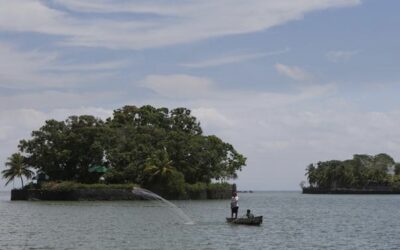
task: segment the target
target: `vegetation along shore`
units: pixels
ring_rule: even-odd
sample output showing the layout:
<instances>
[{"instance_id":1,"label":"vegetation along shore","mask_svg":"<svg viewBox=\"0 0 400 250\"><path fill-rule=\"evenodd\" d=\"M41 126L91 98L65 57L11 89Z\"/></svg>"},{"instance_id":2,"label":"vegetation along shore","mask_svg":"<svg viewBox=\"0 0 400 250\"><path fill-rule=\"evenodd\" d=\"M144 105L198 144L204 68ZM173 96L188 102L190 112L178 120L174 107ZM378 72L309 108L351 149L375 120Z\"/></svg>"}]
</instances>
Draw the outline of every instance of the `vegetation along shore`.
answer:
<instances>
[{"instance_id":1,"label":"vegetation along shore","mask_svg":"<svg viewBox=\"0 0 400 250\"><path fill-rule=\"evenodd\" d=\"M79 197L79 195L73 190L94 190L90 192L105 193L104 189L117 190L131 189L135 186L146 188L164 197L178 199L199 198L230 198L231 186L226 181L237 177L237 173L246 163L246 158L235 150L233 146L214 135L204 135L199 122L189 109L183 108L171 109L148 106L125 106L114 111L112 116L104 121L91 115L71 116L64 121L47 120L43 126L32 132L31 138L19 141L19 151L10 156L6 164L8 168L1 172L8 183L20 177L23 191L14 191L14 199L45 199L50 196L52 200L63 192L66 197ZM23 179L33 180L24 186ZM85 197L81 191L80 198Z\"/></svg>"},{"instance_id":2,"label":"vegetation along shore","mask_svg":"<svg viewBox=\"0 0 400 250\"><path fill-rule=\"evenodd\" d=\"M396 163L392 157L387 154L382 153L374 156L371 155L359 154L354 155L352 159L342 161L336 160L327 161L309 165L306 169L306 175L310 186L306 186L304 182L301 184L303 193L312 194L400 194L400 163Z\"/></svg>"}]
</instances>

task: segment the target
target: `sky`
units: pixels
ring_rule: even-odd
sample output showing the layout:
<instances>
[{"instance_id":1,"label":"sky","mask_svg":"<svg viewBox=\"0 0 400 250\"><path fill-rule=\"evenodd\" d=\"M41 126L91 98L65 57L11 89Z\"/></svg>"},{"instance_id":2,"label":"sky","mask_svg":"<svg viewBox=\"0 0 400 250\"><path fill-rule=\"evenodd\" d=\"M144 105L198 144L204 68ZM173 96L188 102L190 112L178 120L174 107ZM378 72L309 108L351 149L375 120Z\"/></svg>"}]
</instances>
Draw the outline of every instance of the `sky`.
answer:
<instances>
[{"instance_id":1,"label":"sky","mask_svg":"<svg viewBox=\"0 0 400 250\"><path fill-rule=\"evenodd\" d=\"M234 182L243 190L298 190L308 164L331 159L351 159L353 154L370 154L387 153L400 162L400 31L399 0L225 0L131 0L0 0L0 171L10 155L17 151L18 140L30 138L31 131L39 129L47 119L63 120L72 115L90 114L103 119L112 116L112 111L125 105L151 105L157 107L188 107L199 120L206 135L213 134L230 143L247 158L247 164ZM13 184L6 187L1 179L0 190L11 189Z\"/></svg>"}]
</instances>

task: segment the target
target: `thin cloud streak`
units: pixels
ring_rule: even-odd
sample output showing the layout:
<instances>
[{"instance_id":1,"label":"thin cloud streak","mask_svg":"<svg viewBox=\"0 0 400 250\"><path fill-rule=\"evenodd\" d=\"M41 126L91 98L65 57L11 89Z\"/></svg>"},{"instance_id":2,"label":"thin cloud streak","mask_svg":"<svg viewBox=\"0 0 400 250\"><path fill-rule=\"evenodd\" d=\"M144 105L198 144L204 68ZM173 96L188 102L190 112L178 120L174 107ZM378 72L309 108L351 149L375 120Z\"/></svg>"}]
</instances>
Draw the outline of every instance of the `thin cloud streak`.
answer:
<instances>
[{"instance_id":1,"label":"thin cloud streak","mask_svg":"<svg viewBox=\"0 0 400 250\"><path fill-rule=\"evenodd\" d=\"M335 51L329 51L326 55L327 59L330 61L335 63L347 61L349 60L360 52L359 50L353 50L345 51L341 50L337 50Z\"/></svg>"},{"instance_id":2,"label":"thin cloud streak","mask_svg":"<svg viewBox=\"0 0 400 250\"><path fill-rule=\"evenodd\" d=\"M188 2L180 2L178 6L171 4L173 2L154 2L148 1L122 2L118 2L107 0L84 1L78 0L54 0L57 4L61 5L69 10L77 12L94 13L130 13L137 14L139 13L144 14L167 15L177 15L184 11L193 10L200 3Z\"/></svg>"},{"instance_id":3,"label":"thin cloud streak","mask_svg":"<svg viewBox=\"0 0 400 250\"><path fill-rule=\"evenodd\" d=\"M300 68L296 66L290 66L278 63L276 65L275 63L275 68L277 71L280 74L288 77L298 81L304 81L312 79L313 77L311 74Z\"/></svg>"},{"instance_id":4,"label":"thin cloud streak","mask_svg":"<svg viewBox=\"0 0 400 250\"><path fill-rule=\"evenodd\" d=\"M122 93L117 91L114 92L101 90L99 91L82 92L54 91L45 90L36 92L29 91L28 93L20 93L4 96L0 96L0 105L4 110L11 109L17 109L30 108L40 110L44 110L65 108L86 107L98 102L105 103L101 100L114 101L118 101L121 97Z\"/></svg>"},{"instance_id":5,"label":"thin cloud streak","mask_svg":"<svg viewBox=\"0 0 400 250\"><path fill-rule=\"evenodd\" d=\"M201 96L206 96L210 92L213 87L213 82L209 78L182 74L174 74L170 75L149 75L144 78L140 83L142 87L145 87L153 91L159 95L164 97L185 99L190 98Z\"/></svg>"},{"instance_id":6,"label":"thin cloud streak","mask_svg":"<svg viewBox=\"0 0 400 250\"><path fill-rule=\"evenodd\" d=\"M74 64L67 64L49 65L46 70L55 71L102 71L117 70L122 69L128 66L129 62L128 60L118 60L116 61L110 61L94 63L90 63L84 64L80 63Z\"/></svg>"},{"instance_id":7,"label":"thin cloud streak","mask_svg":"<svg viewBox=\"0 0 400 250\"><path fill-rule=\"evenodd\" d=\"M214 58L202 61L195 62L189 63L184 63L180 65L186 67L191 68L204 68L220 66L224 65L229 64L239 63L248 61L265 57L277 55L284 54L290 51L290 50L291 49L287 48L286 49L275 51L263 53L249 53L245 54L227 55L222 57Z\"/></svg>"},{"instance_id":8,"label":"thin cloud streak","mask_svg":"<svg viewBox=\"0 0 400 250\"><path fill-rule=\"evenodd\" d=\"M39 51L38 50L28 51L23 51L15 47L5 43L0 43L0 87L4 87L12 89L18 89L57 88L76 86L83 84L97 83L106 79L111 79L114 75L113 71L127 66L128 61L114 61L91 63L80 63L72 65L62 64L59 53Z\"/></svg>"}]
</instances>

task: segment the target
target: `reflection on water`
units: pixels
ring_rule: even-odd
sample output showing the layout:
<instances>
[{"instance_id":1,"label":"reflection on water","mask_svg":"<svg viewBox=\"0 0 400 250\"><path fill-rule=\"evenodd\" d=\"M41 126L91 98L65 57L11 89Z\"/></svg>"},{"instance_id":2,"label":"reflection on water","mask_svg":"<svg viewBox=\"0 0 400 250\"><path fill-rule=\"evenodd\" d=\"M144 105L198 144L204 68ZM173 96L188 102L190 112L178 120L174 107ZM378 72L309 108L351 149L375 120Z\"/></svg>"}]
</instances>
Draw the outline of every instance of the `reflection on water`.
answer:
<instances>
[{"instance_id":1,"label":"reflection on water","mask_svg":"<svg viewBox=\"0 0 400 250\"><path fill-rule=\"evenodd\" d=\"M177 222L176 216L163 206L153 202L141 201L107 202L9 202L9 193L0 195L0 214L1 218L0 237L0 249L172 249L399 249L400 245L398 220L400 222L400 196L394 195L379 196L375 195L303 195L298 192L261 192L249 194L240 194L240 214L244 214L246 209L251 208L255 215L264 215L264 223L259 227L238 226L225 223L225 217L230 215L229 200L211 201L172 201L185 213L196 221L196 225L187 225Z\"/></svg>"}]
</instances>

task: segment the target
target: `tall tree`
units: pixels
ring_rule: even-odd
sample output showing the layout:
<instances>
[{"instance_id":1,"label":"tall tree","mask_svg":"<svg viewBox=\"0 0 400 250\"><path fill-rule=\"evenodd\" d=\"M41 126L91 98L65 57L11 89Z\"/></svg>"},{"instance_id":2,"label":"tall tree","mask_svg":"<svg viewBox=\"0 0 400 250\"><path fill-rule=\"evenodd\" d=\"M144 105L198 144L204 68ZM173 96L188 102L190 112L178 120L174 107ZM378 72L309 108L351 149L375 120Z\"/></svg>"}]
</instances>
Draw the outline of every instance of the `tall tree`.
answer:
<instances>
[{"instance_id":1,"label":"tall tree","mask_svg":"<svg viewBox=\"0 0 400 250\"><path fill-rule=\"evenodd\" d=\"M82 182L92 182L98 179L97 173L89 173L88 168L93 165L104 165L103 159L104 155L104 136L105 132L102 121L92 116L71 116L65 121L48 120L39 130L32 132L32 139L28 140L22 140L19 145L20 150L28 154L27 160L30 165L49 176L50 180L76 180Z\"/></svg>"},{"instance_id":2,"label":"tall tree","mask_svg":"<svg viewBox=\"0 0 400 250\"><path fill-rule=\"evenodd\" d=\"M20 178L22 187L24 187L23 178L29 179L33 177L34 172L31 170L29 168L25 161L24 157L19 153L15 153L10 157L9 156L8 160L5 164L8 168L2 171L3 178L7 179L7 181L5 185L7 185L17 177L19 177Z\"/></svg>"},{"instance_id":3,"label":"tall tree","mask_svg":"<svg viewBox=\"0 0 400 250\"><path fill-rule=\"evenodd\" d=\"M313 187L317 185L318 181L316 167L315 168L314 164L309 164L306 169L306 174L309 183L311 187Z\"/></svg>"},{"instance_id":4,"label":"tall tree","mask_svg":"<svg viewBox=\"0 0 400 250\"><path fill-rule=\"evenodd\" d=\"M45 173L53 180L60 180L64 174L65 164L69 157L69 151L66 145L66 136L67 128L64 121L48 120L40 129L32 132L30 140L21 140L19 145L20 151L27 154L27 161L29 165Z\"/></svg>"}]
</instances>

